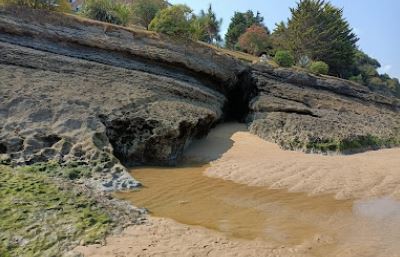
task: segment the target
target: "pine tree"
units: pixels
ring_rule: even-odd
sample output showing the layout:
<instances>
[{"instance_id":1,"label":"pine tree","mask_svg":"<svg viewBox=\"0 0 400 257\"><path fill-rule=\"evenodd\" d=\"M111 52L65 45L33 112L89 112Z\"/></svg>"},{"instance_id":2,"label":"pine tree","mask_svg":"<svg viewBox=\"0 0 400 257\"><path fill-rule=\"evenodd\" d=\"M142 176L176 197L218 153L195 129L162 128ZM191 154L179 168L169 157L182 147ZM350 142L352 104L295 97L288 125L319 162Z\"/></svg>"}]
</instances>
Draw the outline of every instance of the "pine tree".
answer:
<instances>
[{"instance_id":1,"label":"pine tree","mask_svg":"<svg viewBox=\"0 0 400 257\"><path fill-rule=\"evenodd\" d=\"M212 6L210 3L207 13L202 9L199 15L194 21L194 23L192 26L194 31L193 34L195 35L194 38L195 39L206 42L210 44L221 42L220 29L222 23L222 19L218 20L215 13L212 8Z\"/></svg>"},{"instance_id":2,"label":"pine tree","mask_svg":"<svg viewBox=\"0 0 400 257\"><path fill-rule=\"evenodd\" d=\"M292 16L288 21L287 28L286 39L290 44L286 45L298 60L301 56L307 56L314 60L323 61L329 65L331 74L341 76L345 74L347 69L351 68L353 62L356 49L356 43L358 39L351 29L349 23L343 18L343 10L335 7L331 4L322 0L303 0L298 3L296 8L290 8Z\"/></svg>"}]
</instances>

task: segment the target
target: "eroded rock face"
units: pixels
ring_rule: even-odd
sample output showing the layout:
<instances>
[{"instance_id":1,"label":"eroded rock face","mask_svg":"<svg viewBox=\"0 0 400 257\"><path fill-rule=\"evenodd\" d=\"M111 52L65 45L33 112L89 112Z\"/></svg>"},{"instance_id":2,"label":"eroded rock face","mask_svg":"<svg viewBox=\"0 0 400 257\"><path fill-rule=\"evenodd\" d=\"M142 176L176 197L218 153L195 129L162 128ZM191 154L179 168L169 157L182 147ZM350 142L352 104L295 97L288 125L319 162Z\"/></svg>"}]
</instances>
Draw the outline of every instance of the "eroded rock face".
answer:
<instances>
[{"instance_id":1,"label":"eroded rock face","mask_svg":"<svg viewBox=\"0 0 400 257\"><path fill-rule=\"evenodd\" d=\"M286 149L300 149L306 151L327 152L331 151L349 153L371 149L400 145L400 101L397 99L373 93L363 86L344 80L327 77L318 77L306 73L296 72L285 69L274 69L263 66L255 66L249 75L256 87L257 94L250 102L251 113L248 118L251 132L265 139L279 144Z\"/></svg>"},{"instance_id":2,"label":"eroded rock face","mask_svg":"<svg viewBox=\"0 0 400 257\"><path fill-rule=\"evenodd\" d=\"M312 76L308 74L285 69L274 69L264 65L249 66L209 46L190 42L175 42L151 32L133 30L74 17L33 11L10 11L0 10L0 163L29 164L53 160L65 165L71 162L81 165L90 165L98 174L96 183L107 189L124 189L140 185L126 173L126 165L172 165L176 163L191 140L206 135L213 125L228 118L248 121L251 131L264 139L279 143L284 148L311 151L346 151L400 145L399 100L374 93L359 85L338 79Z\"/></svg>"},{"instance_id":3,"label":"eroded rock face","mask_svg":"<svg viewBox=\"0 0 400 257\"><path fill-rule=\"evenodd\" d=\"M212 126L222 118L224 106L227 100L225 95L235 84L236 75L232 70L241 67L234 61L228 61L234 68L220 70L218 63L228 57L211 57L212 51L203 47L204 53L198 53L184 49L185 45L169 44L153 36L135 35L123 29L113 27L111 31L105 31L107 24L88 24L67 16L64 23L51 22L51 17L46 17L42 20L38 17L11 15L5 11L0 13L0 154L8 156L14 164L27 164L55 160L61 163L75 162L92 166L98 171L105 187L119 189L137 186L120 163L127 165L138 165L142 164L165 165L175 164L192 138L205 136ZM185 56L184 51L190 52Z\"/></svg>"}]
</instances>

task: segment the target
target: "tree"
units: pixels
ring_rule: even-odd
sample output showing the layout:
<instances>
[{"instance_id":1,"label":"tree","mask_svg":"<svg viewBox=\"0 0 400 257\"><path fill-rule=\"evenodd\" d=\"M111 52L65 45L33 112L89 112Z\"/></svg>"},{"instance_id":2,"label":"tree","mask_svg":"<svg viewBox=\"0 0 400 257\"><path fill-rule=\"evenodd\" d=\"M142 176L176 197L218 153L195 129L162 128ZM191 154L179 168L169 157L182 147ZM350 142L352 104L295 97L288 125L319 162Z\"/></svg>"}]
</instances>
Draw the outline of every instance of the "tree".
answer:
<instances>
[{"instance_id":1,"label":"tree","mask_svg":"<svg viewBox=\"0 0 400 257\"><path fill-rule=\"evenodd\" d=\"M130 15L130 11L128 6L124 4L115 2L112 0L86 0L83 6L81 13L84 16L93 19L105 22L117 24L121 25L125 25L128 23Z\"/></svg>"},{"instance_id":2,"label":"tree","mask_svg":"<svg viewBox=\"0 0 400 257\"><path fill-rule=\"evenodd\" d=\"M149 25L149 29L155 31L160 32L166 34L170 36L181 37L191 37L192 26L191 25L195 17L192 13L192 11L188 6L184 5L174 5L160 11L151 22Z\"/></svg>"},{"instance_id":3,"label":"tree","mask_svg":"<svg viewBox=\"0 0 400 257\"><path fill-rule=\"evenodd\" d=\"M308 56L313 60L318 60L323 61L329 65L330 69L330 73L334 75L343 76L353 63L356 50L356 43L358 39L352 31L348 22L343 17L343 10L335 7L328 2L321 0L301 0L295 8L290 9L292 15L287 24L287 31L285 31L285 41L290 42L286 47L294 54L296 59L302 56ZM278 34L282 35L281 27Z\"/></svg>"},{"instance_id":4,"label":"tree","mask_svg":"<svg viewBox=\"0 0 400 257\"><path fill-rule=\"evenodd\" d=\"M273 47L273 51L274 51L273 55L277 52L275 51L283 50L287 50L291 49L290 41L289 40L288 29L285 23L283 21L275 24L275 28L271 36L271 42Z\"/></svg>"},{"instance_id":5,"label":"tree","mask_svg":"<svg viewBox=\"0 0 400 257\"><path fill-rule=\"evenodd\" d=\"M219 35L220 27L222 23L222 19L218 20L215 13L212 8L212 5L210 4L206 14L205 10L201 10L199 16L195 18L192 25L193 31L194 29L193 33L196 39L206 42L210 44L217 43L221 41L221 36Z\"/></svg>"},{"instance_id":6,"label":"tree","mask_svg":"<svg viewBox=\"0 0 400 257\"><path fill-rule=\"evenodd\" d=\"M168 7L168 5L167 1L163 0L135 0L132 5L132 10L133 22L137 24L139 24L147 28L158 12Z\"/></svg>"},{"instance_id":7,"label":"tree","mask_svg":"<svg viewBox=\"0 0 400 257\"><path fill-rule=\"evenodd\" d=\"M255 17L254 13L250 10L244 13L239 12L235 12L234 16L232 17L231 22L228 28L227 34L225 36L225 41L226 47L231 49L235 49L236 45L238 42L239 38L242 34L246 32L246 30L254 24L264 27L269 34L269 32L267 28L263 23L264 18L261 16L259 12L258 11Z\"/></svg>"},{"instance_id":8,"label":"tree","mask_svg":"<svg viewBox=\"0 0 400 257\"><path fill-rule=\"evenodd\" d=\"M238 46L243 50L248 53L255 55L259 55L260 53L268 51L271 46L268 32L267 31L264 27L254 24L249 28L247 29L245 33L240 36L238 42Z\"/></svg>"},{"instance_id":9,"label":"tree","mask_svg":"<svg viewBox=\"0 0 400 257\"><path fill-rule=\"evenodd\" d=\"M395 96L400 97L400 83L398 79L397 78L393 78L388 80L387 81L387 85L389 89Z\"/></svg>"},{"instance_id":10,"label":"tree","mask_svg":"<svg viewBox=\"0 0 400 257\"><path fill-rule=\"evenodd\" d=\"M379 76L377 69L381 67L381 65L376 59L372 58L362 51L360 50L356 50L356 52L354 56L354 61L352 66L348 71L345 77L347 78L348 77L353 79L351 80L356 80L360 83L366 85L368 84L368 79L370 78Z\"/></svg>"},{"instance_id":11,"label":"tree","mask_svg":"<svg viewBox=\"0 0 400 257\"><path fill-rule=\"evenodd\" d=\"M381 65L377 60L369 56L361 50L357 50L354 57L354 63L352 67L349 71L349 79L356 82L368 87L374 91L378 91L382 93L391 94L400 97L400 84L398 79L391 78L388 74L384 74L380 75L378 71Z\"/></svg>"}]
</instances>

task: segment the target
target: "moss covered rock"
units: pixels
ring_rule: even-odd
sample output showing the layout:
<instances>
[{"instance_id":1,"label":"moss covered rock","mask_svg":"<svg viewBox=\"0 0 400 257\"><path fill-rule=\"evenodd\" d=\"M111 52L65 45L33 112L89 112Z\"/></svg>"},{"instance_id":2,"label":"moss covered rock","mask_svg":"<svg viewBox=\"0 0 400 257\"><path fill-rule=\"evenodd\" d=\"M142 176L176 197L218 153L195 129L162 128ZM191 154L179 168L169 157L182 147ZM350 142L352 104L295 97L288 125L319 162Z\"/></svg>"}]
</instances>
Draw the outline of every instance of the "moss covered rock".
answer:
<instances>
[{"instance_id":1,"label":"moss covered rock","mask_svg":"<svg viewBox=\"0 0 400 257\"><path fill-rule=\"evenodd\" d=\"M0 166L0 256L59 256L71 247L81 244L95 243L104 240L105 236L115 225L110 214L105 209L101 208L100 204L83 193L57 184L43 173L33 169L23 169L15 170L5 166Z\"/></svg>"}]
</instances>

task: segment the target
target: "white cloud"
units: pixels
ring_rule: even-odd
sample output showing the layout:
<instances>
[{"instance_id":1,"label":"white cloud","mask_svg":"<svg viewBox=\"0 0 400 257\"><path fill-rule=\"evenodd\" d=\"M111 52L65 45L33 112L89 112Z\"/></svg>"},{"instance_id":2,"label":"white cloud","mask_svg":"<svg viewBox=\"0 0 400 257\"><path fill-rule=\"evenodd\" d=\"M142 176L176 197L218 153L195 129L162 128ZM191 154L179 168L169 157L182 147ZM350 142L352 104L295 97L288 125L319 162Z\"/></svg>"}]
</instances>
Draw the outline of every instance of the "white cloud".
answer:
<instances>
[{"instance_id":1,"label":"white cloud","mask_svg":"<svg viewBox=\"0 0 400 257\"><path fill-rule=\"evenodd\" d=\"M384 66L380 68L380 73L387 73L392 69L392 65L388 64L386 65L384 65Z\"/></svg>"}]
</instances>

